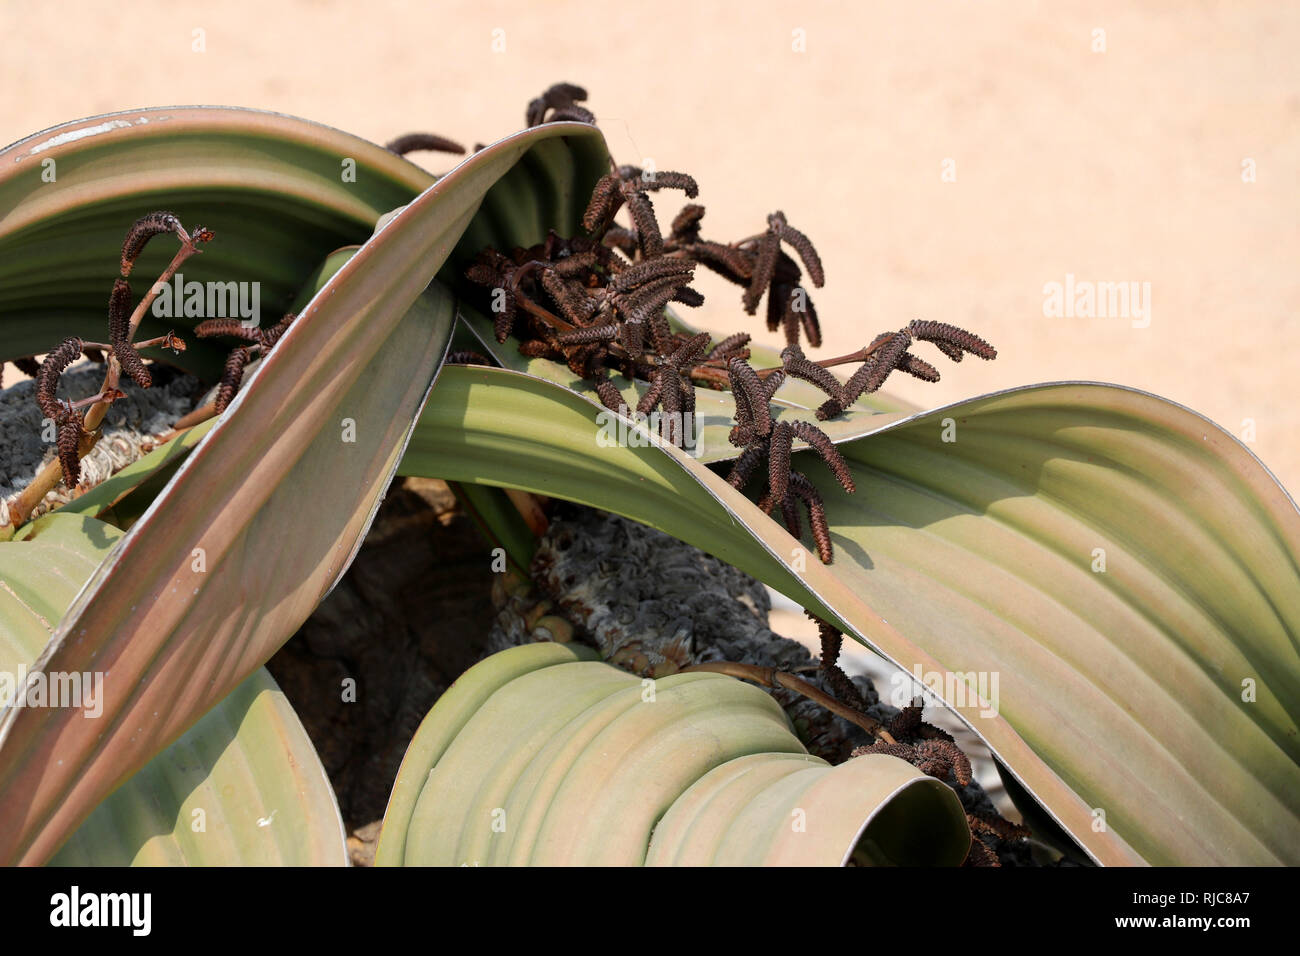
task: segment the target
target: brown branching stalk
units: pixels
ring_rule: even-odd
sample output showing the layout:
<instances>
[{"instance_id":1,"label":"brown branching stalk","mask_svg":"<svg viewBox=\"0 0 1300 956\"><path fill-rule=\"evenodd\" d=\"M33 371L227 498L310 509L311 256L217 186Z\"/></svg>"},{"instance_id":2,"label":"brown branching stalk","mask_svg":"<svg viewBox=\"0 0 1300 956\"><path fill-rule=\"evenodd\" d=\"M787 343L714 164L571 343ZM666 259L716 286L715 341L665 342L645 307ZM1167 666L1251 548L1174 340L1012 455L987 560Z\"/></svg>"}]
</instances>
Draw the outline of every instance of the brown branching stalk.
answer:
<instances>
[{"instance_id":1,"label":"brown branching stalk","mask_svg":"<svg viewBox=\"0 0 1300 956\"><path fill-rule=\"evenodd\" d=\"M782 352L783 366L789 375L809 382L828 394L828 400L817 409L817 419L822 420L836 417L865 394L877 391L892 371L899 370L925 381L939 381L940 374L934 366L909 351L915 341L929 342L957 362L967 352L989 361L996 358L996 350L981 338L961 328L940 322L913 321L905 328L893 333L881 333L870 345L855 353L819 362L808 361L797 344L791 344ZM829 367L850 362L863 363L843 384L828 371Z\"/></svg>"},{"instance_id":2,"label":"brown branching stalk","mask_svg":"<svg viewBox=\"0 0 1300 956\"><path fill-rule=\"evenodd\" d=\"M682 190L690 199L698 195L698 186L693 178L683 173L670 171L661 172L644 170L629 164L617 168L597 182L582 220L584 227L590 232L600 232L609 226L617 212L626 205L635 228L633 234L636 247L645 257L656 257L664 252L664 240L655 215L653 205L647 193L667 188Z\"/></svg>"},{"instance_id":3,"label":"brown branching stalk","mask_svg":"<svg viewBox=\"0 0 1300 956\"><path fill-rule=\"evenodd\" d=\"M453 350L448 352L444 361L448 364L494 366L493 362L482 354L472 350Z\"/></svg>"},{"instance_id":4,"label":"brown branching stalk","mask_svg":"<svg viewBox=\"0 0 1300 956\"><path fill-rule=\"evenodd\" d=\"M184 244L189 239L179 220L173 213L166 211L156 211L141 217L130 227L123 243L120 266L120 275L124 279L129 277L136 261L150 240L155 236L170 232L176 234Z\"/></svg>"},{"instance_id":5,"label":"brown branching stalk","mask_svg":"<svg viewBox=\"0 0 1300 956\"><path fill-rule=\"evenodd\" d=\"M967 811L966 816L972 836L972 845L964 866L991 867L1001 866L998 851L1006 847L1023 841L1032 835L1030 828L1009 821L1000 816Z\"/></svg>"},{"instance_id":6,"label":"brown branching stalk","mask_svg":"<svg viewBox=\"0 0 1300 956\"><path fill-rule=\"evenodd\" d=\"M855 484L846 463L828 436L814 425L804 421L774 422L770 408L771 396L784 379L784 374L762 379L744 360L733 358L729 364L729 374L736 403L736 422L729 439L743 449L726 480L742 491L765 458L768 464L767 490L758 505L766 514L779 505L790 533L797 538L801 536L798 504L807 509L811 532L821 561L828 564L833 561L833 550L823 497L803 473L792 470L791 446L796 438L805 442L820 455L847 493L855 492Z\"/></svg>"},{"instance_id":7,"label":"brown branching stalk","mask_svg":"<svg viewBox=\"0 0 1300 956\"><path fill-rule=\"evenodd\" d=\"M874 736L884 732L881 723L870 716L842 703L809 682L776 668L725 661L713 661L682 668L678 673L699 672L720 673L773 688L784 688L800 694L816 702L831 712L860 727Z\"/></svg>"},{"instance_id":8,"label":"brown branching stalk","mask_svg":"<svg viewBox=\"0 0 1300 956\"><path fill-rule=\"evenodd\" d=\"M902 759L926 774L956 787L968 787L973 778L970 760L947 732L923 720L923 708L915 703L900 711L887 725L886 730L893 740L885 740L881 735L870 745L857 748L851 753L853 757L869 754L885 754ZM966 817L973 838L971 847L963 866L1000 866L999 850L1030 837L1029 829L996 815L967 811Z\"/></svg>"},{"instance_id":9,"label":"brown branching stalk","mask_svg":"<svg viewBox=\"0 0 1300 956\"><path fill-rule=\"evenodd\" d=\"M117 278L110 296L109 315L110 343L112 351L122 370L141 388L149 388L152 384L152 377L138 351L131 343L130 317L132 297L131 289L125 278Z\"/></svg>"},{"instance_id":10,"label":"brown branching stalk","mask_svg":"<svg viewBox=\"0 0 1300 956\"><path fill-rule=\"evenodd\" d=\"M198 338L210 338L220 336L238 338L250 344L234 348L227 358L217 389L213 405L216 413L223 413L233 400L241 384L245 368L254 357L262 355L269 351L297 317L289 312L276 325L266 328L247 325L235 319L212 319L201 322L193 329Z\"/></svg>"},{"instance_id":11,"label":"brown branching stalk","mask_svg":"<svg viewBox=\"0 0 1300 956\"><path fill-rule=\"evenodd\" d=\"M142 388L152 385L152 377L137 348L158 345L178 352L184 350L186 343L172 332L147 342L135 343L133 339L145 312L182 263L213 237L212 231L198 226L191 235L171 211L154 211L139 218L129 228L123 241L119 276L114 282L108 305L109 344L85 343L75 338L66 339L36 369L36 400L44 416L57 424L57 456L41 470L9 507L9 524L0 527L0 540L7 539L22 524L60 479L74 489L80 477L80 460L93 448L99 428L110 405L125 394L117 387L123 371ZM140 303L132 310L129 277L139 257L152 238L170 232L180 241L180 249ZM95 399L69 402L57 400L56 393L60 376L80 355L95 355L102 359L101 351L109 352L104 381Z\"/></svg>"},{"instance_id":12,"label":"brown branching stalk","mask_svg":"<svg viewBox=\"0 0 1300 956\"><path fill-rule=\"evenodd\" d=\"M657 406L661 406L665 414L661 419L661 434L670 443L681 446L687 444L685 430L691 428L693 437L693 420L695 405L694 386L683 379L683 372L709 347L710 337L707 333L700 333L681 344L665 357L654 373L650 388L638 403L637 411L646 416Z\"/></svg>"},{"instance_id":13,"label":"brown branching stalk","mask_svg":"<svg viewBox=\"0 0 1300 956\"><path fill-rule=\"evenodd\" d=\"M736 410L730 440L740 451L727 479L740 490L761 471L767 482L758 504L768 514L778 507L789 531L799 537L805 512L820 560L833 561L832 537L821 490L794 466L794 442L805 444L823 460L846 493L854 493L854 480L831 438L809 421L773 419L772 396L788 377L810 382L828 396L815 415L823 421L840 415L863 395L876 391L895 369L929 382L939 379L937 368L911 351L916 342L930 343L954 361L966 353L993 359L995 350L974 334L944 323L917 321L896 332L886 332L855 353L817 362L806 357L800 343L815 347L822 341L819 319L805 285L823 287L825 268L814 243L779 210L769 214L765 231L730 243L712 241L703 234L705 207L692 201L681 206L665 235L650 195L679 190L689 201L698 198L699 185L687 173L613 165L595 184L582 217L583 235L566 237L553 233L530 249L483 249L465 276L487 290L497 342L515 339L522 355L561 362L589 384L606 407L630 414L612 374L650 383L635 411L647 415L662 407L664 423L694 409L694 385L732 391ZM711 344L707 337L673 331L664 310L671 302L698 307L704 297L689 285L700 265L742 288L742 308L754 316L765 297L768 330L783 330L787 345L779 368L757 369L750 365L749 334L740 331ZM574 116L587 91L571 84L556 84L527 106L528 125ZM828 369L848 363L860 366L843 382ZM660 432L680 445L684 429L665 430Z\"/></svg>"}]
</instances>

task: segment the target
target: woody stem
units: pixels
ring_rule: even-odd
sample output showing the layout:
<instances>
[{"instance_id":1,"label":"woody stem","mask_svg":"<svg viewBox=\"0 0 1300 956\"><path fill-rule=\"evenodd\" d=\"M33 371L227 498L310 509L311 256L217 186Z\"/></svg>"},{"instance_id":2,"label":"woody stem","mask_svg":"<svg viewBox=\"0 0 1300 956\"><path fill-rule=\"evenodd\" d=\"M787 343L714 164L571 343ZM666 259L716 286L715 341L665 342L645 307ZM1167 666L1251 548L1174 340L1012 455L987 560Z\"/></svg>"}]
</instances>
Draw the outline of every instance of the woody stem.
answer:
<instances>
[{"instance_id":1,"label":"woody stem","mask_svg":"<svg viewBox=\"0 0 1300 956\"><path fill-rule=\"evenodd\" d=\"M519 290L519 282L525 277L533 273L540 267L545 267L545 263L533 260L517 268L511 278L510 287L517 303L534 316L545 322L553 328L565 332L574 330L575 326L560 318L536 303Z\"/></svg>"},{"instance_id":2,"label":"woody stem","mask_svg":"<svg viewBox=\"0 0 1300 956\"><path fill-rule=\"evenodd\" d=\"M684 668L679 673L696 672L706 672L719 673L771 687L782 687L800 694L867 731L872 736L890 743L895 742L880 722L871 717L841 703L812 684L787 672L771 668L726 661L697 664Z\"/></svg>"},{"instance_id":3,"label":"woody stem","mask_svg":"<svg viewBox=\"0 0 1300 956\"><path fill-rule=\"evenodd\" d=\"M169 332L161 336L135 343L134 344L137 349L141 349L156 346L171 349L175 351L184 351L186 346L184 340L174 334L174 332Z\"/></svg>"},{"instance_id":4,"label":"woody stem","mask_svg":"<svg viewBox=\"0 0 1300 956\"><path fill-rule=\"evenodd\" d=\"M191 238L181 230L182 244L168 266L154 283L133 312L130 320L127 337L128 343L132 340L146 312L162 289L184 262L194 254L201 252L197 240Z\"/></svg>"},{"instance_id":5,"label":"woody stem","mask_svg":"<svg viewBox=\"0 0 1300 956\"><path fill-rule=\"evenodd\" d=\"M108 389L101 392L97 395L75 401L67 402L69 409L74 410L92 405L98 402L110 402L120 395L121 393L114 389Z\"/></svg>"},{"instance_id":6,"label":"woody stem","mask_svg":"<svg viewBox=\"0 0 1300 956\"><path fill-rule=\"evenodd\" d=\"M854 352L828 359L813 360L813 364L819 365L823 368L828 368L839 365L863 362L881 348L890 339L886 336L881 342L865 347Z\"/></svg>"},{"instance_id":7,"label":"woody stem","mask_svg":"<svg viewBox=\"0 0 1300 956\"><path fill-rule=\"evenodd\" d=\"M12 504L9 511L9 523L0 527L0 540L7 540L28 517L60 479L63 473L57 456L46 464ZM82 429L90 436L99 428L118 390L121 368L109 345L95 345L107 352L107 368L99 394L95 396L84 416ZM170 263L132 313L126 341L131 341L145 313L161 289L172 277L183 262L199 251L198 242L182 230L178 234L182 244ZM78 447L78 457L83 459L95 445L92 439ZM84 402L74 403L74 407L81 406Z\"/></svg>"}]
</instances>

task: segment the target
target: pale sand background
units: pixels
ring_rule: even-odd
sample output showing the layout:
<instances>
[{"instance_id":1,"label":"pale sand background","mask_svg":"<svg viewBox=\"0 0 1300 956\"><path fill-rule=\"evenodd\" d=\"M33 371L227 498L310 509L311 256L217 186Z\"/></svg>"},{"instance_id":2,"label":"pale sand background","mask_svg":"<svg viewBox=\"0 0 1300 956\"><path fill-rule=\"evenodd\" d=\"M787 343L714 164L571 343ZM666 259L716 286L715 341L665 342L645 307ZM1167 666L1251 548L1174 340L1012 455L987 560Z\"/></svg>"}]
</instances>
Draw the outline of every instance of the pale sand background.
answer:
<instances>
[{"instance_id":1,"label":"pale sand background","mask_svg":"<svg viewBox=\"0 0 1300 956\"><path fill-rule=\"evenodd\" d=\"M828 285L814 296L834 352L856 348L876 332L921 316L970 326L1000 347L996 363L944 364L942 383L890 382L902 396L929 406L1020 383L1075 378L1126 383L1184 402L1241 436L1246 418L1256 423L1254 449L1290 489L1300 488L1296 385L1300 295L1300 6L1270 3L1155 5L1139 11L1124 3L747 3L732 15L705 4L298 3L51 4L4 3L0 17L0 140L8 142L62 121L137 106L203 103L262 107L315 119L378 141L415 129L433 129L467 143L488 141L520 127L525 102L555 79L588 85L600 124L619 159L690 171L701 183L710 237L728 241L759 230L774 207L814 238L825 261ZM1044 318L1043 285L1069 273L1087 280L1151 282L1152 322L1141 330L1125 319ZM703 325L730 330L743 324L738 289L706 279ZM1106 53L1091 53L1093 28L1105 29ZM956 183L940 181L943 159L955 160ZM1242 183L1245 158L1256 161L1258 182ZM205 30L206 53L191 51L194 29ZM505 51L493 52L493 29L504 30ZM805 31L806 52L794 51L795 30Z\"/></svg>"}]
</instances>

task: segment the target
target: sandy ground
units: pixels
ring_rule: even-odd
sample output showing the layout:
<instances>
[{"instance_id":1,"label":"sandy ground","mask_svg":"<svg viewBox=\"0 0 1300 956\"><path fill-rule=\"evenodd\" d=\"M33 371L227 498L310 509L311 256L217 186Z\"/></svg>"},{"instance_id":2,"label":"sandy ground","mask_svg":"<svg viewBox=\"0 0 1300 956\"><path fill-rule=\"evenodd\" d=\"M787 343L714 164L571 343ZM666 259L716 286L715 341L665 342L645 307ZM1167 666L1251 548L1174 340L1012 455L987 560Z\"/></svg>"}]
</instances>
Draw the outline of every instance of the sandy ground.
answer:
<instances>
[{"instance_id":1,"label":"sandy ground","mask_svg":"<svg viewBox=\"0 0 1300 956\"><path fill-rule=\"evenodd\" d=\"M919 316L967 325L1000 347L998 362L948 367L938 386L908 381L892 387L927 406L1027 382L1080 378L1136 385L1187 404L1242 437L1292 490L1300 487L1295 354L1300 343L1300 190L1300 7L1269 3L1157 5L1138 11L1123 3L747 3L732 14L705 4L298 3L267 3L2 4L0 39L0 140L7 142L61 121L131 107L202 103L268 108L308 117L381 141L412 129L432 129L472 144L517 129L526 100L555 79L585 84L611 147L622 160L690 171L700 181L712 238L734 239L758 230L775 207L814 238L826 264L828 283L815 297L832 351L848 351L880 331ZM1046 316L1045 284L1085 281L1149 283L1149 314L1104 318ZM731 330L744 324L736 289L706 281L706 326Z\"/></svg>"}]
</instances>

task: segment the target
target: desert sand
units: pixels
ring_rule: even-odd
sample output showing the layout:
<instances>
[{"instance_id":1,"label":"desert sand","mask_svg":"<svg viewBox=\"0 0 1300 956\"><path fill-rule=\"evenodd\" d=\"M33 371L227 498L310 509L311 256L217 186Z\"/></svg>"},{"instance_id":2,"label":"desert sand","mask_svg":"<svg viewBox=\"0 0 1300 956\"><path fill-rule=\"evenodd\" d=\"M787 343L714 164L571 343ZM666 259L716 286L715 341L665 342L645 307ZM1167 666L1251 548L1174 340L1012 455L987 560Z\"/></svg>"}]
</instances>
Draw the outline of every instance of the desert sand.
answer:
<instances>
[{"instance_id":1,"label":"desert sand","mask_svg":"<svg viewBox=\"0 0 1300 956\"><path fill-rule=\"evenodd\" d=\"M890 381L893 392L926 407L1032 381L1083 379L1127 384L1185 403L1242 438L1292 491L1300 487L1296 354L1300 347L1300 190L1300 8L1271 2L1147 6L1119 3L747 3L742 7L673 2L650 4L294 2L3 5L0 72L5 92L0 138L7 143L59 122L133 107L203 103L272 109L324 122L380 142L412 130L434 130L472 145L518 129L526 101L556 79L583 84L615 155L624 161L688 171L700 181L710 237L729 241L758 231L777 207L818 243L828 282L814 297L826 331L826 355L846 351L915 317L971 327L1000 348L997 362L945 365L938 385ZM1136 283L1141 293L1123 316L1049 315L1044 288L1078 282ZM753 328L740 311L738 290L708 277L699 286L711 299L696 319L711 329Z\"/></svg>"}]
</instances>

